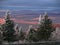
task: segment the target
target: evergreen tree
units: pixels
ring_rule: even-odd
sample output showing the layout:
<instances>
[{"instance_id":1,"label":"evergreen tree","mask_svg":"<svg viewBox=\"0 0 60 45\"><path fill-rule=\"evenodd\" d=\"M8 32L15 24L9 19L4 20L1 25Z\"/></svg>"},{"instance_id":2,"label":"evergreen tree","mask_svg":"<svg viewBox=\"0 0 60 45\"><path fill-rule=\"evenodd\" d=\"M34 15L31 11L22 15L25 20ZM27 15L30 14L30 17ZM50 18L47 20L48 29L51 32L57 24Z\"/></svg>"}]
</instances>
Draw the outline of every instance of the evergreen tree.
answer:
<instances>
[{"instance_id":1,"label":"evergreen tree","mask_svg":"<svg viewBox=\"0 0 60 45\"><path fill-rule=\"evenodd\" d=\"M5 38L3 39L9 41L7 42L14 41L15 36L14 33L15 33L14 26L14 22L11 20L10 19L9 11L8 11L5 18L5 24L2 25L4 32L3 31L3 35Z\"/></svg>"},{"instance_id":2,"label":"evergreen tree","mask_svg":"<svg viewBox=\"0 0 60 45\"><path fill-rule=\"evenodd\" d=\"M4 43L3 42L3 37L1 29L0 31L0 44Z\"/></svg>"},{"instance_id":3,"label":"evergreen tree","mask_svg":"<svg viewBox=\"0 0 60 45\"><path fill-rule=\"evenodd\" d=\"M38 29L38 39L41 40L48 40L51 34L51 31L52 33L54 29L52 25L52 20L48 18L47 14L45 14L44 19L42 19L41 23Z\"/></svg>"},{"instance_id":4,"label":"evergreen tree","mask_svg":"<svg viewBox=\"0 0 60 45\"><path fill-rule=\"evenodd\" d=\"M23 33L21 26L20 28L19 31L20 29L19 33L20 37L19 35L20 40L24 40L25 39L24 32Z\"/></svg>"},{"instance_id":5,"label":"evergreen tree","mask_svg":"<svg viewBox=\"0 0 60 45\"><path fill-rule=\"evenodd\" d=\"M27 40L30 42L34 41L33 42L39 41L37 39L37 33L33 27L32 29L32 25L30 25L28 30L27 33Z\"/></svg>"},{"instance_id":6,"label":"evergreen tree","mask_svg":"<svg viewBox=\"0 0 60 45\"><path fill-rule=\"evenodd\" d=\"M32 28L31 27L28 37L29 41L37 42L38 41L37 36L37 31L36 31Z\"/></svg>"}]
</instances>

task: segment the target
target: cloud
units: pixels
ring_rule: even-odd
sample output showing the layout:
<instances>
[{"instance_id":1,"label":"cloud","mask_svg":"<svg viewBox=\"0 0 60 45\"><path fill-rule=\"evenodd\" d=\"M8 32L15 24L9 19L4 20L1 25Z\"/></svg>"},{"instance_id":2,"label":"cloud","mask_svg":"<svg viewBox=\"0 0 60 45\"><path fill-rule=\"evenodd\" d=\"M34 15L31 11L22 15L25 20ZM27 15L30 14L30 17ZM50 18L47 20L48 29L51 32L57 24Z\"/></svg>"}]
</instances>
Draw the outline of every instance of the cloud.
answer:
<instances>
[{"instance_id":1,"label":"cloud","mask_svg":"<svg viewBox=\"0 0 60 45\"><path fill-rule=\"evenodd\" d=\"M55 17L51 16L48 18L54 20L58 18L59 17Z\"/></svg>"},{"instance_id":2,"label":"cloud","mask_svg":"<svg viewBox=\"0 0 60 45\"><path fill-rule=\"evenodd\" d=\"M38 17L36 18L30 19L33 20L38 20L40 18Z\"/></svg>"},{"instance_id":3,"label":"cloud","mask_svg":"<svg viewBox=\"0 0 60 45\"><path fill-rule=\"evenodd\" d=\"M53 17L51 16L48 18L54 20L58 18L59 17ZM37 18L30 19L33 20L39 20L39 17L35 17ZM42 17L42 19L43 19L43 18Z\"/></svg>"},{"instance_id":4,"label":"cloud","mask_svg":"<svg viewBox=\"0 0 60 45\"><path fill-rule=\"evenodd\" d=\"M30 21L22 20L18 20L14 18L12 18L10 19L17 23L24 24L30 24L35 25L39 23L36 21ZM4 18L0 18L0 24L4 24L5 22ZM53 27L60 27L60 22L59 24L55 23L57 24L53 24Z\"/></svg>"},{"instance_id":5,"label":"cloud","mask_svg":"<svg viewBox=\"0 0 60 45\"><path fill-rule=\"evenodd\" d=\"M59 14L60 12L50 12L52 13Z\"/></svg>"},{"instance_id":6,"label":"cloud","mask_svg":"<svg viewBox=\"0 0 60 45\"><path fill-rule=\"evenodd\" d=\"M22 20L18 20L14 18L12 18L10 19L17 23L26 24L33 24L34 25L39 23L36 21L30 21ZM0 18L0 24L4 24L5 22L4 18Z\"/></svg>"},{"instance_id":7,"label":"cloud","mask_svg":"<svg viewBox=\"0 0 60 45\"><path fill-rule=\"evenodd\" d=\"M60 23L58 24L53 24L54 27L60 27Z\"/></svg>"},{"instance_id":8,"label":"cloud","mask_svg":"<svg viewBox=\"0 0 60 45\"><path fill-rule=\"evenodd\" d=\"M39 23L36 21L32 21L20 20L15 20L15 22L23 24L33 24L34 25Z\"/></svg>"},{"instance_id":9,"label":"cloud","mask_svg":"<svg viewBox=\"0 0 60 45\"><path fill-rule=\"evenodd\" d=\"M39 23L36 21L30 21L24 20L20 20L13 18L10 19L17 23L24 24L31 24L35 25Z\"/></svg>"},{"instance_id":10,"label":"cloud","mask_svg":"<svg viewBox=\"0 0 60 45\"><path fill-rule=\"evenodd\" d=\"M0 10L0 12L6 12L6 10Z\"/></svg>"},{"instance_id":11,"label":"cloud","mask_svg":"<svg viewBox=\"0 0 60 45\"><path fill-rule=\"evenodd\" d=\"M26 20L22 19L23 20L19 19L21 20L14 18L12 18L10 19L17 23L24 24L30 24L34 25L38 24L38 21L35 20L38 20L38 16L37 18L34 18L29 21L30 20ZM4 24L5 22L4 18L0 18L0 24ZM52 16L48 17L53 20L57 19L59 17L50 17ZM18 16L16 17L20 17L22 16ZM58 24L57 26L59 26Z\"/></svg>"},{"instance_id":12,"label":"cloud","mask_svg":"<svg viewBox=\"0 0 60 45\"><path fill-rule=\"evenodd\" d=\"M20 18L24 16L16 16L16 18Z\"/></svg>"},{"instance_id":13,"label":"cloud","mask_svg":"<svg viewBox=\"0 0 60 45\"><path fill-rule=\"evenodd\" d=\"M0 18L0 24L4 24L5 22L4 18Z\"/></svg>"}]
</instances>

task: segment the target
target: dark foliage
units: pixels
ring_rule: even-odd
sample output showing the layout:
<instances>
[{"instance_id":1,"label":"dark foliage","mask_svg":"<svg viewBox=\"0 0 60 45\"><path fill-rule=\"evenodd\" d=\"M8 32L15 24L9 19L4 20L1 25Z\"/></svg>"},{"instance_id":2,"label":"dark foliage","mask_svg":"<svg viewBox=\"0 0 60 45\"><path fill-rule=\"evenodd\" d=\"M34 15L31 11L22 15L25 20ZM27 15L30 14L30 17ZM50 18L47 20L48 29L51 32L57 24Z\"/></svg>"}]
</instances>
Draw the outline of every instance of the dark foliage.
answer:
<instances>
[{"instance_id":1,"label":"dark foliage","mask_svg":"<svg viewBox=\"0 0 60 45\"><path fill-rule=\"evenodd\" d=\"M46 14L43 20L42 20L40 25L38 29L38 36L39 40L48 40L51 34L51 32L55 31L54 30L53 25L52 27L52 22L49 18L48 20L48 16Z\"/></svg>"}]
</instances>

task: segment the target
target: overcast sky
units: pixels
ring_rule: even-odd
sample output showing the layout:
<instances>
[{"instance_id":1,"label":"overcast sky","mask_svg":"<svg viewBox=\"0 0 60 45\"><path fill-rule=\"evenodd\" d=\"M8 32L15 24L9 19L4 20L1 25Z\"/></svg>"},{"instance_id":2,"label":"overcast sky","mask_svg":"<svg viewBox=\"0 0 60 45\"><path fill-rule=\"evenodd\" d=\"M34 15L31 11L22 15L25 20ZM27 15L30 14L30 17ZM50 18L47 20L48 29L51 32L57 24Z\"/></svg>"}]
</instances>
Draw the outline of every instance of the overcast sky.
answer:
<instances>
[{"instance_id":1,"label":"overcast sky","mask_svg":"<svg viewBox=\"0 0 60 45\"><path fill-rule=\"evenodd\" d=\"M34 24L34 21L36 21L37 20L38 21L38 17L41 14L43 15L45 11L48 12L48 15L52 17L52 19L55 23L60 23L60 20L59 20L60 19L60 0L0 0L0 17L1 17L6 14L1 12L7 12L5 10L10 10L10 11L13 11L11 12L12 14L10 14L18 20L17 22L22 23L23 22L24 23L25 22L25 23L29 23L30 24L31 23L31 24ZM19 20L22 21L22 22L19 22ZM33 21L32 23L31 21ZM17 11L16 11L17 10ZM22 20L23 20L23 21ZM36 23L36 22L35 23Z\"/></svg>"},{"instance_id":2,"label":"overcast sky","mask_svg":"<svg viewBox=\"0 0 60 45\"><path fill-rule=\"evenodd\" d=\"M60 7L59 3L60 5L60 0L0 0L0 10L8 10L6 9L13 10L30 10L37 11L41 10L46 11L58 11L56 10L60 11Z\"/></svg>"}]
</instances>

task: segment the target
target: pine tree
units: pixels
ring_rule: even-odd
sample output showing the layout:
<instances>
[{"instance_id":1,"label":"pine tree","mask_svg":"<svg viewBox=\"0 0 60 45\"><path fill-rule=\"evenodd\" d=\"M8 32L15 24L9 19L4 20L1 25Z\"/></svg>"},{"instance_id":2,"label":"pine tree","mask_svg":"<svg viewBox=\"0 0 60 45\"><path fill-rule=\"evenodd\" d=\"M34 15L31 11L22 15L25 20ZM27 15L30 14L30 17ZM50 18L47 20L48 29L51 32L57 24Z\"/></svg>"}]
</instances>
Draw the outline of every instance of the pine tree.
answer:
<instances>
[{"instance_id":1,"label":"pine tree","mask_svg":"<svg viewBox=\"0 0 60 45\"><path fill-rule=\"evenodd\" d=\"M4 43L3 42L3 37L1 29L0 31L0 44Z\"/></svg>"},{"instance_id":2,"label":"pine tree","mask_svg":"<svg viewBox=\"0 0 60 45\"><path fill-rule=\"evenodd\" d=\"M7 11L5 19L5 24L1 25L3 26L3 31L4 29L3 36L5 37L4 41L5 40L9 41L7 42L14 41L15 36L14 33L15 32L14 27L14 23L11 19L10 21L10 16L9 11Z\"/></svg>"},{"instance_id":3,"label":"pine tree","mask_svg":"<svg viewBox=\"0 0 60 45\"><path fill-rule=\"evenodd\" d=\"M23 30L22 32L22 27L20 27L19 30L20 30L19 33L20 37L19 35L20 40L24 40L25 38Z\"/></svg>"},{"instance_id":4,"label":"pine tree","mask_svg":"<svg viewBox=\"0 0 60 45\"><path fill-rule=\"evenodd\" d=\"M17 36L16 35L17 40L24 40L25 36L24 38L24 34L22 30L22 27L19 27L18 24L16 24L15 29Z\"/></svg>"},{"instance_id":5,"label":"pine tree","mask_svg":"<svg viewBox=\"0 0 60 45\"><path fill-rule=\"evenodd\" d=\"M30 42L33 41L33 42L37 42L38 41L37 36L37 31L34 30L36 29L31 28L29 34L28 38Z\"/></svg>"},{"instance_id":6,"label":"pine tree","mask_svg":"<svg viewBox=\"0 0 60 45\"><path fill-rule=\"evenodd\" d=\"M52 25L52 20L48 18L48 16L46 12L44 18L45 19L42 19L41 23L38 29L38 39L41 40L48 40L51 34L51 31L52 33L54 29Z\"/></svg>"},{"instance_id":7,"label":"pine tree","mask_svg":"<svg viewBox=\"0 0 60 45\"><path fill-rule=\"evenodd\" d=\"M33 27L32 29L32 25L30 25L28 30L27 33L27 40L30 42L34 41L33 42L39 41L37 39L37 33Z\"/></svg>"}]
</instances>

